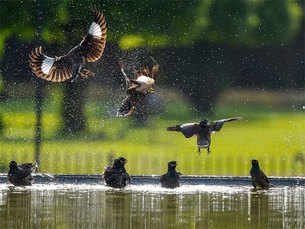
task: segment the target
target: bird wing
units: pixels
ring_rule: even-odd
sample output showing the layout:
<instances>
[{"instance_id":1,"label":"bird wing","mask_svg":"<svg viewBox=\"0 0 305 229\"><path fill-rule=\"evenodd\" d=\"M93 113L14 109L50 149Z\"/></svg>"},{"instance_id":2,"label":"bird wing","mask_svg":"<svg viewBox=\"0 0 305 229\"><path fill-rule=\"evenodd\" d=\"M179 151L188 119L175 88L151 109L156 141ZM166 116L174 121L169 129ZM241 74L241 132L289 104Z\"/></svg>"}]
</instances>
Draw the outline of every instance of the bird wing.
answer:
<instances>
[{"instance_id":1,"label":"bird wing","mask_svg":"<svg viewBox=\"0 0 305 229\"><path fill-rule=\"evenodd\" d=\"M260 171L261 171L260 177L261 175L262 181L263 179L266 183L270 184L270 182L268 178L261 169Z\"/></svg>"},{"instance_id":2,"label":"bird wing","mask_svg":"<svg viewBox=\"0 0 305 229\"><path fill-rule=\"evenodd\" d=\"M198 133L201 129L201 127L197 124L199 123L186 123L188 124L183 124L180 126L181 130L181 131L186 138L189 138L193 136L193 135Z\"/></svg>"},{"instance_id":3,"label":"bird wing","mask_svg":"<svg viewBox=\"0 0 305 229\"><path fill-rule=\"evenodd\" d=\"M264 189L270 187L270 183L269 180L262 170L260 169L257 174L256 174L252 172L250 172L251 174L252 179L252 183L254 187L258 186Z\"/></svg>"},{"instance_id":4,"label":"bird wing","mask_svg":"<svg viewBox=\"0 0 305 229\"><path fill-rule=\"evenodd\" d=\"M162 183L166 182L168 174L167 173L162 175L161 174L160 181Z\"/></svg>"},{"instance_id":5,"label":"bird wing","mask_svg":"<svg viewBox=\"0 0 305 229\"><path fill-rule=\"evenodd\" d=\"M160 66L159 65L153 57L151 55L151 58L154 63L154 66L153 64L152 70L151 77L155 79L155 78L159 71Z\"/></svg>"},{"instance_id":6,"label":"bird wing","mask_svg":"<svg viewBox=\"0 0 305 229\"><path fill-rule=\"evenodd\" d=\"M79 45L70 50L67 56L71 55L72 56L80 56L84 57L87 62L94 62L98 60L102 55L105 47L106 41L106 33L107 31L105 18L101 12L95 9L94 14L95 12L95 17L93 21L90 26L87 34L80 43Z\"/></svg>"},{"instance_id":7,"label":"bird wing","mask_svg":"<svg viewBox=\"0 0 305 229\"><path fill-rule=\"evenodd\" d=\"M33 73L38 77L49 81L56 82L61 82L66 80L72 77L72 60L69 58L65 56L54 58L45 55L44 56L42 47L40 46L39 48L35 48L29 55L30 59L30 66Z\"/></svg>"},{"instance_id":8,"label":"bird wing","mask_svg":"<svg viewBox=\"0 0 305 229\"><path fill-rule=\"evenodd\" d=\"M243 118L239 117L234 117L232 118L225 119L219 120L214 121L210 123L209 122L210 130L213 131L220 131L224 123L227 122L238 120L240 120Z\"/></svg>"},{"instance_id":9,"label":"bird wing","mask_svg":"<svg viewBox=\"0 0 305 229\"><path fill-rule=\"evenodd\" d=\"M122 75L123 75L126 82L127 88L130 82L130 79L129 78L125 72L122 61L119 59L118 61Z\"/></svg>"},{"instance_id":10,"label":"bird wing","mask_svg":"<svg viewBox=\"0 0 305 229\"><path fill-rule=\"evenodd\" d=\"M32 170L33 166L32 163L26 163L18 165L18 168L17 172L18 170L17 174L18 178L22 179L23 178L27 177L27 176L31 175Z\"/></svg>"},{"instance_id":11,"label":"bird wing","mask_svg":"<svg viewBox=\"0 0 305 229\"><path fill-rule=\"evenodd\" d=\"M158 74L159 70L159 64L154 63L154 64L150 70L150 67L147 65L143 66L145 67L140 68L139 72L136 73L136 78L140 77L141 76L145 76L155 79L157 74Z\"/></svg>"}]
</instances>

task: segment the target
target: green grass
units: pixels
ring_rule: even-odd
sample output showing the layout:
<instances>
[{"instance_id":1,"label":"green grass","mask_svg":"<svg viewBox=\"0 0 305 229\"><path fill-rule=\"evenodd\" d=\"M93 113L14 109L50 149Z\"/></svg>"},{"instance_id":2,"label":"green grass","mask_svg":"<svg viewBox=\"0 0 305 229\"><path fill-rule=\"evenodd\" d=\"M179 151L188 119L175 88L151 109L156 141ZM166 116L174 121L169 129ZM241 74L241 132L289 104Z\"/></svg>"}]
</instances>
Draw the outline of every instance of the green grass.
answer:
<instances>
[{"instance_id":1,"label":"green grass","mask_svg":"<svg viewBox=\"0 0 305 229\"><path fill-rule=\"evenodd\" d=\"M211 154L204 152L198 156L195 138L185 139L180 133L166 132L165 127L185 121L198 121L193 116L191 106L185 102L173 101L166 106L165 111L153 120L144 128L132 128L129 119L115 119L107 118L105 109L100 102L88 101L86 107L86 113L88 121L88 131L81 136L67 138L63 139L56 134L61 124L59 112L60 106L60 99L46 100L44 105L43 122L43 139L41 157L41 172L58 173L80 173L85 174L102 173L111 157L124 156L128 159L127 169L130 174L159 174L165 172L168 160L178 160L178 170L184 174L217 175L249 175L250 159L257 158L265 172L270 176L304 176L305 160L305 128L304 113L286 109L275 110L271 107L238 105L216 105L215 115L211 119L224 118L230 116L243 116L244 120L225 124L221 132L213 133L212 139ZM19 162L34 161L34 146L33 142L35 118L33 110L34 104L30 98L19 100L10 100L4 103L0 103L0 109L5 128L4 134L0 139L0 171L6 171L9 160L15 159Z\"/></svg>"}]
</instances>

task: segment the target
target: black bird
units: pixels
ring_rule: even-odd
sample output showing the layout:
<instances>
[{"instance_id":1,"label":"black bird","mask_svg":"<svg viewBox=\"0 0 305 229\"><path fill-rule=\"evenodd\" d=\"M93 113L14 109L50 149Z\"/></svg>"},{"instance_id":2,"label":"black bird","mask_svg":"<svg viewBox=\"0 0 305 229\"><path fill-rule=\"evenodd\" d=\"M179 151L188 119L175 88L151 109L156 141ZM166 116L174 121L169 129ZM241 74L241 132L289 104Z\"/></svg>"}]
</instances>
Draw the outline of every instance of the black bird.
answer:
<instances>
[{"instance_id":1,"label":"black bird","mask_svg":"<svg viewBox=\"0 0 305 229\"><path fill-rule=\"evenodd\" d=\"M256 190L257 186L258 187L262 189L267 189L272 186L271 185L267 177L261 169L260 170L259 164L257 160L252 160L252 169L251 167L250 173L252 181L252 184Z\"/></svg>"},{"instance_id":2,"label":"black bird","mask_svg":"<svg viewBox=\"0 0 305 229\"><path fill-rule=\"evenodd\" d=\"M195 135L197 135L197 139L198 151L200 154L200 149L207 149L208 153L210 152L211 137L211 133L215 131L220 131L224 123L236 120L240 120L242 118L240 117L233 117L235 118L231 118L213 121L214 122L209 122L206 120L204 120L198 123L190 123L182 124L167 128L168 131L175 131L180 132L187 138L189 138Z\"/></svg>"},{"instance_id":3,"label":"black bird","mask_svg":"<svg viewBox=\"0 0 305 229\"><path fill-rule=\"evenodd\" d=\"M26 163L18 165L16 161L10 161L9 167L8 178L9 182L16 186L27 186L32 185L32 184L34 180L31 173L36 169L36 166L34 164L30 163Z\"/></svg>"},{"instance_id":4,"label":"black bird","mask_svg":"<svg viewBox=\"0 0 305 229\"><path fill-rule=\"evenodd\" d=\"M161 186L167 188L175 188L180 186L179 181L179 180L181 173L177 172L176 169L177 164L176 161L171 161L169 162L168 163L168 172L160 177Z\"/></svg>"},{"instance_id":5,"label":"black bird","mask_svg":"<svg viewBox=\"0 0 305 229\"><path fill-rule=\"evenodd\" d=\"M143 67L135 74L136 78L132 79L128 77L124 70L122 63L119 61L121 72L125 79L128 86L127 91L127 95L124 99L120 108L117 113L117 117L124 117L129 116L133 114L137 106L141 106L141 104L148 93L153 93L153 86L155 82L155 78L159 70L159 66L155 60L151 57L153 64L150 70L149 64Z\"/></svg>"},{"instance_id":6,"label":"black bird","mask_svg":"<svg viewBox=\"0 0 305 229\"><path fill-rule=\"evenodd\" d=\"M84 68L85 62L94 62L98 60L102 56L106 41L106 31L107 31L105 18L101 12L97 10L94 10L95 16L93 21L90 26L87 34L78 45L73 48L66 54L62 56L49 57L44 54L42 47L36 48L30 53L30 66L34 74L38 77L49 81L56 82L61 82L70 79L75 80L79 76L86 78L95 74L89 70Z\"/></svg>"},{"instance_id":7,"label":"black bird","mask_svg":"<svg viewBox=\"0 0 305 229\"><path fill-rule=\"evenodd\" d=\"M130 177L125 168L126 167L124 167L127 161L124 157L120 157L114 160L113 166L108 166L103 174L106 185L115 188L122 188L126 186L127 182L131 183L130 182Z\"/></svg>"}]
</instances>

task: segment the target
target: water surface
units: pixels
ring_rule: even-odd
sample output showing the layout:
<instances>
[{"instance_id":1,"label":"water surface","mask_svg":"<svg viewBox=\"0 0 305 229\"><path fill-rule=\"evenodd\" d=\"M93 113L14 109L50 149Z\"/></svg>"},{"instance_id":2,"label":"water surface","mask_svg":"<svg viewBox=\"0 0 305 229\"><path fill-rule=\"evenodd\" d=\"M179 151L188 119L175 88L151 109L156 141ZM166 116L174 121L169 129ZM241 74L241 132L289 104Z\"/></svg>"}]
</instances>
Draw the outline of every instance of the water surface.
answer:
<instances>
[{"instance_id":1,"label":"water surface","mask_svg":"<svg viewBox=\"0 0 305 229\"><path fill-rule=\"evenodd\" d=\"M100 184L89 185L85 184L78 185L70 184L35 184L31 187L10 189L8 184L0 184L0 228L106 228L240 228L305 228L305 222L305 187L289 187L283 186L273 188L267 191L253 191L250 186L187 185L182 186L174 190L165 189L157 185L131 185L123 190L115 190Z\"/></svg>"}]
</instances>

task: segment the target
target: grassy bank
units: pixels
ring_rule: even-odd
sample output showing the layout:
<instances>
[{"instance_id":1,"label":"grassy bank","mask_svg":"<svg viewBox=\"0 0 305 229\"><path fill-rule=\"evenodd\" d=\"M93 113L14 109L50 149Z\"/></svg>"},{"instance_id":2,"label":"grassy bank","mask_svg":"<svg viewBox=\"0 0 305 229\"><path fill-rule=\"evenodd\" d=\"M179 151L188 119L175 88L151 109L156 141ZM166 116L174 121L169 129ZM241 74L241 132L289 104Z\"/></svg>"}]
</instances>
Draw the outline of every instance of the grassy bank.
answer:
<instances>
[{"instance_id":1,"label":"grassy bank","mask_svg":"<svg viewBox=\"0 0 305 229\"><path fill-rule=\"evenodd\" d=\"M43 138L41 158L41 172L60 173L81 173L85 174L102 173L104 167L112 157L122 155L128 158L127 170L132 174L159 174L165 172L168 160L178 160L178 170L185 174L236 175L248 175L252 158L258 159L267 174L275 176L295 176L304 175L305 153L305 129L304 112L293 110L289 106L276 108L262 104L247 104L239 103L233 104L220 103L216 106L215 115L211 119L224 118L230 116L243 116L244 120L226 124L221 132L213 134L212 139L211 154L207 154L203 149L202 155L197 155L196 138L186 139L180 134L165 131L165 127L185 121L197 121L200 117L194 117L191 106L179 100L172 101L165 106L165 111L153 120L144 128L132 128L129 119L122 119L106 118L103 102L95 101L88 101L86 107L86 114L88 121L88 131L81 136L63 138L56 135L60 124L60 99L45 100L43 119ZM1 114L6 128L4 134L0 139L0 170L5 172L9 160L14 159L19 162L32 161L34 148L33 142L35 118L33 110L34 104L30 98L16 100L12 99L0 104Z\"/></svg>"}]
</instances>

